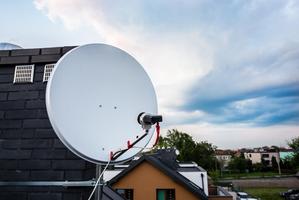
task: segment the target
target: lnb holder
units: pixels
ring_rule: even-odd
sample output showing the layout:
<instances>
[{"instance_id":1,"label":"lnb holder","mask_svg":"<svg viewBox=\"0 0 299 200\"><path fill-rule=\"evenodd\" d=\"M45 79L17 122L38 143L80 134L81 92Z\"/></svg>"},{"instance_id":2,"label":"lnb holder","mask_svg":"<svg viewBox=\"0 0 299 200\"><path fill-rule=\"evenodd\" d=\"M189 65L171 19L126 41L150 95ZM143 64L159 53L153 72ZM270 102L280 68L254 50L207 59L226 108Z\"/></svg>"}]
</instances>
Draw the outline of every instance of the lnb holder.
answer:
<instances>
[{"instance_id":1,"label":"lnb holder","mask_svg":"<svg viewBox=\"0 0 299 200\"><path fill-rule=\"evenodd\" d=\"M152 127L151 126L157 123L162 122L162 115L153 115L148 113L142 112L138 115L137 120L140 125L141 125L143 129L148 130Z\"/></svg>"}]
</instances>

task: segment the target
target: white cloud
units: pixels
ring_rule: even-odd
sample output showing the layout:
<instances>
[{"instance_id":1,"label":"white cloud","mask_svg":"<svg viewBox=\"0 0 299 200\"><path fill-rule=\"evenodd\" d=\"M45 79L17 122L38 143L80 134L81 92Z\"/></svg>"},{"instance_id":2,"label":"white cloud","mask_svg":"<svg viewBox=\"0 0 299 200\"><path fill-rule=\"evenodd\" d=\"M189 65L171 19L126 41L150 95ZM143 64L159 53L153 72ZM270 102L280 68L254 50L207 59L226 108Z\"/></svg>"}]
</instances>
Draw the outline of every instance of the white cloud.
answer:
<instances>
[{"instance_id":1,"label":"white cloud","mask_svg":"<svg viewBox=\"0 0 299 200\"><path fill-rule=\"evenodd\" d=\"M297 16L298 18L299 10L299 4L297 0L289 0L285 6L284 10L284 14L288 17L292 19L296 18L294 19L296 19Z\"/></svg>"},{"instance_id":2,"label":"white cloud","mask_svg":"<svg viewBox=\"0 0 299 200\"><path fill-rule=\"evenodd\" d=\"M165 114L163 116L164 120L162 125L167 126L175 124L182 124L187 122L194 121L194 122L198 121L202 118L206 117L207 115L205 112L197 110L191 111L186 111L180 110L170 109L164 108L166 109L161 110L161 113Z\"/></svg>"},{"instance_id":3,"label":"white cloud","mask_svg":"<svg viewBox=\"0 0 299 200\"><path fill-rule=\"evenodd\" d=\"M230 4L217 2L187 1L175 1L175 4L161 1L110 1L88 0L34 0L36 8L46 14L53 23L61 22L70 30L86 29L86 31L96 31L99 39L93 42L102 42L118 46L131 54L143 65L150 76L156 88L161 112L165 118L164 131L169 128L176 128L193 134L197 139L208 140L220 146L240 146L266 144L285 144L284 138L295 135L299 131L297 126L247 127L252 124L220 125L208 124L204 121L213 121L211 114L198 110L185 111L180 109L191 98L195 96L195 104L201 100L207 101L235 97L269 87L286 84L298 81L298 68L296 64L296 54L291 64L288 57L298 53L298 5L293 0L272 3L257 1L234 1ZM235 98L228 104L236 111L226 117L235 114L245 115L256 112L263 97L261 93L258 100L253 97ZM220 119L224 116L216 116L216 121ZM192 94L188 93L193 85ZM175 8L169 12L168 7ZM226 113L231 110L223 108ZM261 117L268 117L267 113ZM291 48L288 44L294 44Z\"/></svg>"},{"instance_id":4,"label":"white cloud","mask_svg":"<svg viewBox=\"0 0 299 200\"><path fill-rule=\"evenodd\" d=\"M159 101L159 105L163 108L168 107L174 107L182 104L185 99L184 92L189 87L200 77L208 72L212 66L212 49L196 30L191 31L169 32L159 32L145 26L142 22L143 14L137 10L141 8L137 2L129 3L133 8L125 7L133 12L126 15L128 20L121 19L115 11L108 8L103 1L87 0L66 0L62 1L58 0L34 0L36 8L44 12L53 22L62 21L68 29L76 29L88 26L96 30L101 38L103 42L118 46L131 54L143 65L153 81L156 87ZM121 24L122 20L126 21Z\"/></svg>"}]
</instances>

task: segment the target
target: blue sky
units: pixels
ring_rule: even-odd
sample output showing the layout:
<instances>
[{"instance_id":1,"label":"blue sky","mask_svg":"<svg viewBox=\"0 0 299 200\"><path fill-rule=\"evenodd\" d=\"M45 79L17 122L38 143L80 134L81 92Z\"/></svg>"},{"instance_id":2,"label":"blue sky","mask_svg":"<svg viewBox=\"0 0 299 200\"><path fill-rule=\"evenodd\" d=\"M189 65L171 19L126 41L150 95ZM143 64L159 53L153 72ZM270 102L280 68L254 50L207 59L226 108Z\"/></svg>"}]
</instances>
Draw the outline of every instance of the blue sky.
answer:
<instances>
[{"instance_id":1,"label":"blue sky","mask_svg":"<svg viewBox=\"0 0 299 200\"><path fill-rule=\"evenodd\" d=\"M1 22L0 41L15 43L25 48L73 45L101 42L118 46L133 55L144 67L149 74L157 91L160 112L164 115L163 131L173 127L189 133L197 140L207 140L222 148L250 147L277 144L285 147L287 140L299 135L299 2L295 0L274 0L268 1L246 0L206 1L202 0L140 1L57 0L28 0L24 1L1 1Z\"/></svg>"}]
</instances>

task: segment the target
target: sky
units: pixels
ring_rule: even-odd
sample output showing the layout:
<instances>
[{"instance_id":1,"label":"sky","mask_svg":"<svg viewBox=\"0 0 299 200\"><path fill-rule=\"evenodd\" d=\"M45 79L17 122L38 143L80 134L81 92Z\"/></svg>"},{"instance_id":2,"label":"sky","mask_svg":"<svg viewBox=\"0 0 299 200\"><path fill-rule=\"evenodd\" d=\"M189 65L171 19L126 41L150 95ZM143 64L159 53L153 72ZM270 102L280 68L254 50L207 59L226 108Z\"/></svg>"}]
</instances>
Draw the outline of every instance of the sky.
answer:
<instances>
[{"instance_id":1,"label":"sky","mask_svg":"<svg viewBox=\"0 0 299 200\"><path fill-rule=\"evenodd\" d=\"M93 0L25 0L23 1L0 1L1 13L0 41L14 43L26 48L82 45L89 43L107 43L118 47L126 51L137 59L149 74L156 90L159 106L159 112L163 115L162 132L165 136L167 129L175 129L191 134L196 141L207 141L221 148L255 147L269 145L286 146L287 141L299 135L299 0L225 0L221 1L195 0L138 0L127 1L117 0L113 1Z\"/></svg>"}]
</instances>

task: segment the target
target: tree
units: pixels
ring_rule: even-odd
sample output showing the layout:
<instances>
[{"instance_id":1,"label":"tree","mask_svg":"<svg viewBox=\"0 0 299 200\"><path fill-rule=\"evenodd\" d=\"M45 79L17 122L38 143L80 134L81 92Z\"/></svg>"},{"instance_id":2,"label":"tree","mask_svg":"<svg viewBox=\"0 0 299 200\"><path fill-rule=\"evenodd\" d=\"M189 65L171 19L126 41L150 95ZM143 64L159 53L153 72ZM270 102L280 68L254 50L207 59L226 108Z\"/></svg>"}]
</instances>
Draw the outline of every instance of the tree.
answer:
<instances>
[{"instance_id":1,"label":"tree","mask_svg":"<svg viewBox=\"0 0 299 200\"><path fill-rule=\"evenodd\" d=\"M272 156L271 161L272 166L272 170L277 170L278 168L278 163L276 159L276 157Z\"/></svg>"},{"instance_id":2,"label":"tree","mask_svg":"<svg viewBox=\"0 0 299 200\"><path fill-rule=\"evenodd\" d=\"M293 155L291 159L290 157L290 163L293 169L298 170L299 170L299 137L295 137L297 138L293 138L290 142L288 142L289 147L291 147L294 151L295 152L294 157Z\"/></svg>"},{"instance_id":3,"label":"tree","mask_svg":"<svg viewBox=\"0 0 299 200\"><path fill-rule=\"evenodd\" d=\"M288 142L289 147L296 151L297 150L299 150L299 137L295 137L297 138L290 139L292 140Z\"/></svg>"},{"instance_id":4,"label":"tree","mask_svg":"<svg viewBox=\"0 0 299 200\"><path fill-rule=\"evenodd\" d=\"M243 172L247 170L249 170L249 168L248 164L249 164L248 160L240 156L239 157L235 157L230 161L228 166L230 170L239 172ZM252 164L251 161L250 163ZM251 165L250 167L252 167Z\"/></svg>"},{"instance_id":5,"label":"tree","mask_svg":"<svg viewBox=\"0 0 299 200\"><path fill-rule=\"evenodd\" d=\"M192 137L188 134L183 132L181 132L175 129L171 129L173 130L168 130L167 135L164 137L160 136L160 138L157 147L160 148L176 148L179 152L178 158L176 158L180 161L193 161L195 162L204 168L208 170L216 168L215 167L215 162L217 165L217 162L215 156L215 151L216 147L209 143L205 141L199 142L195 142Z\"/></svg>"},{"instance_id":6,"label":"tree","mask_svg":"<svg viewBox=\"0 0 299 200\"><path fill-rule=\"evenodd\" d=\"M212 145L212 144L205 141L200 142L196 143L192 156L192 157L194 160L196 162L205 169L211 170L216 168L217 162L215 155L215 151L216 147Z\"/></svg>"},{"instance_id":7,"label":"tree","mask_svg":"<svg viewBox=\"0 0 299 200\"><path fill-rule=\"evenodd\" d=\"M269 170L268 167L269 162L268 164L269 161L268 160L266 161L265 159L261 158L262 169L260 170L264 172Z\"/></svg>"},{"instance_id":8,"label":"tree","mask_svg":"<svg viewBox=\"0 0 299 200\"><path fill-rule=\"evenodd\" d=\"M263 167L261 163L254 163L256 164L252 164L252 167L254 172L258 172L262 171L262 167Z\"/></svg>"},{"instance_id":9,"label":"tree","mask_svg":"<svg viewBox=\"0 0 299 200\"><path fill-rule=\"evenodd\" d=\"M179 151L178 160L183 161L191 161L194 148L195 148L196 144L193 140L191 136L186 133L180 132L178 130L174 129L167 131L167 136L165 137L160 136L158 144L158 148L174 148L178 150Z\"/></svg>"},{"instance_id":10,"label":"tree","mask_svg":"<svg viewBox=\"0 0 299 200\"><path fill-rule=\"evenodd\" d=\"M253 170L253 165L251 160L250 159L246 159L247 163L247 168L249 171L250 172L254 171Z\"/></svg>"}]
</instances>

